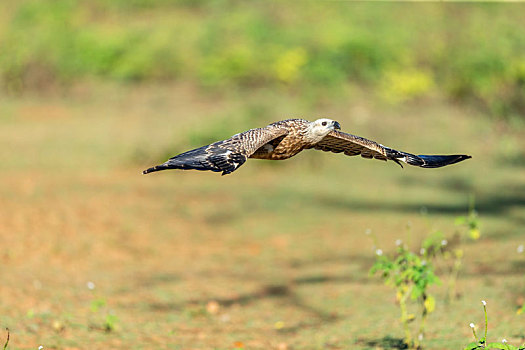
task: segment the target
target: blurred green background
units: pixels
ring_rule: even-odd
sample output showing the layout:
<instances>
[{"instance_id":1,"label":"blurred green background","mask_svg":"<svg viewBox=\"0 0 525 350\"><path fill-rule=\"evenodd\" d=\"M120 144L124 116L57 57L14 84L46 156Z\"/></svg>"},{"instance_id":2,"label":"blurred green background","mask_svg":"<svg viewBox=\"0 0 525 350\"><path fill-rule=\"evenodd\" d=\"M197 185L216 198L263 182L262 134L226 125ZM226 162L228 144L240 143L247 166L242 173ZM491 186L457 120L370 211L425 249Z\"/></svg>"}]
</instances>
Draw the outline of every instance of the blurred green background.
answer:
<instances>
[{"instance_id":1,"label":"blurred green background","mask_svg":"<svg viewBox=\"0 0 525 350\"><path fill-rule=\"evenodd\" d=\"M81 80L94 78L131 83L145 82L190 81L204 88L217 89L269 88L316 95L327 89L332 92L348 85L366 87L393 104L438 94L450 101L471 104L498 118L521 116L525 113L525 43L523 39L525 24L522 19L523 5L493 4L447 4L358 3L311 1L292 3L257 1L253 2L231 1L139 0L87 1L61 0L57 1L14 1L1 4L2 18L0 30L0 75L3 91L14 94L55 86L66 87Z\"/></svg>"},{"instance_id":2,"label":"blurred green background","mask_svg":"<svg viewBox=\"0 0 525 350\"><path fill-rule=\"evenodd\" d=\"M376 247L391 255L399 238L417 252L420 243L432 233L456 234L455 217L466 214L472 198L481 223L480 239L466 241L456 300L446 304L447 266L439 263L436 270L444 285L433 287L437 307L428 320L424 349L461 348L473 339L468 323L482 324L481 299L488 301L490 329L494 341L506 337L513 345L524 341L523 316L515 312L525 301L525 257L517 247L524 244L525 193L525 4L481 3L410 3L319 1L125 0L19 0L0 2L0 228L0 326L11 329L10 349L83 349L87 347L101 349L347 349L392 348L402 333L394 294L376 278L368 277ZM233 174L222 177L214 173L171 171L142 176L140 171L178 153L289 117L338 119L344 131L366 137L397 149L418 154L466 153L473 159L442 169L400 168L394 164L308 150L285 162L249 161ZM376 244L364 233L371 231L378 238Z\"/></svg>"}]
</instances>

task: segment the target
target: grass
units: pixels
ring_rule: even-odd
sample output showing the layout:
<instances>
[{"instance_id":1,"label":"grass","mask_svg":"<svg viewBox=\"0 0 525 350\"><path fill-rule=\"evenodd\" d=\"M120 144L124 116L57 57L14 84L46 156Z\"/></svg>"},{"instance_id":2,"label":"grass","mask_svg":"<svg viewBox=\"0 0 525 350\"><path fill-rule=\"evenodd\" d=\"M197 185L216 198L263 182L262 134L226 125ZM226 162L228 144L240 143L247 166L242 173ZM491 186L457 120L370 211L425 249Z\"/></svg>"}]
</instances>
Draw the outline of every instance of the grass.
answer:
<instances>
[{"instance_id":1,"label":"grass","mask_svg":"<svg viewBox=\"0 0 525 350\"><path fill-rule=\"evenodd\" d=\"M522 239L525 169L519 152L524 146L522 132L481 117L477 112L437 101L391 108L365 95L337 99L330 105L312 106L304 98L261 90L242 93L199 94L191 84L124 86L98 83L78 85L65 95L6 97L0 108L1 167L0 220L3 241L0 249L2 286L0 290L0 325L11 329L10 349L33 349L42 344L46 349L102 348L231 349L240 344L253 350L286 346L290 349L369 348L374 344L393 345L403 335L393 294L380 281L366 276L375 256L365 230L373 230L386 253L395 250L394 240L404 237L406 224L411 221L414 247L432 230L455 231L454 217L467 214L470 197L474 193L482 231L481 240L466 244L463 265L457 284L461 298L447 307L445 288L431 287L437 310L428 316L425 349L459 348L470 341L469 315L478 314L480 299L491 303L490 335L505 337L512 343L522 342L522 316L514 314L523 292L523 257L515 252ZM337 119L345 130L406 151L419 153L464 152L474 155L472 160L443 169L400 168L394 164L309 151L283 163L251 160L231 176L194 172L166 172L142 177L140 171L199 141L200 134L227 137L245 127L256 127L297 113L311 119L320 115ZM93 312L92 304L101 299L105 304Z\"/></svg>"}]
</instances>

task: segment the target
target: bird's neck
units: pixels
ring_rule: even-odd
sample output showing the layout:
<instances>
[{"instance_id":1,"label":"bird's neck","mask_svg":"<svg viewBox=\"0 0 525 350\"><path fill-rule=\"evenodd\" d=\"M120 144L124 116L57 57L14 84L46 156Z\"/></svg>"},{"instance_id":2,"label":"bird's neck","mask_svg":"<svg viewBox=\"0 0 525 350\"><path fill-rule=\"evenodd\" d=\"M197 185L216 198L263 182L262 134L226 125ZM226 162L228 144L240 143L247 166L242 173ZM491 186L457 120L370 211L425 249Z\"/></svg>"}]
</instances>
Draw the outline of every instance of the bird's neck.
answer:
<instances>
[{"instance_id":1,"label":"bird's neck","mask_svg":"<svg viewBox=\"0 0 525 350\"><path fill-rule=\"evenodd\" d=\"M330 131L321 133L318 132L312 124L309 124L301 133L301 135L305 143L309 145L313 145L321 141Z\"/></svg>"}]
</instances>

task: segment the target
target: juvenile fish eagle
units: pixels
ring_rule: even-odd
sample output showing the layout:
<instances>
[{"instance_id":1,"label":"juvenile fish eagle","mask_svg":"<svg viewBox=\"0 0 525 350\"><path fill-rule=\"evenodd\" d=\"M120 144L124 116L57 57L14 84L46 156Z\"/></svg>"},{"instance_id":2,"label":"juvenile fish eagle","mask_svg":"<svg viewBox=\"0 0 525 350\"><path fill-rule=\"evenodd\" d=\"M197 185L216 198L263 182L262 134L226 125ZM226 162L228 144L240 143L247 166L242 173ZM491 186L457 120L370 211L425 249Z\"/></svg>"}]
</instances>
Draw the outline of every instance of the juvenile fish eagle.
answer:
<instances>
[{"instance_id":1,"label":"juvenile fish eagle","mask_svg":"<svg viewBox=\"0 0 525 350\"><path fill-rule=\"evenodd\" d=\"M312 122L302 119L289 119L272 123L265 127L252 129L235 135L228 139L220 141L174 156L164 163L144 170L143 174L169 169L181 169L210 170L214 172L222 172L222 175L230 174L241 166L249 158L276 160L283 160L294 156L305 149L313 149L343 154L350 156L360 155L365 158L373 158L386 161L391 160L403 167L401 162L411 165L427 168L436 168L456 163L472 157L467 155L415 155L390 148L361 137L341 132L339 122L323 118Z\"/></svg>"}]
</instances>

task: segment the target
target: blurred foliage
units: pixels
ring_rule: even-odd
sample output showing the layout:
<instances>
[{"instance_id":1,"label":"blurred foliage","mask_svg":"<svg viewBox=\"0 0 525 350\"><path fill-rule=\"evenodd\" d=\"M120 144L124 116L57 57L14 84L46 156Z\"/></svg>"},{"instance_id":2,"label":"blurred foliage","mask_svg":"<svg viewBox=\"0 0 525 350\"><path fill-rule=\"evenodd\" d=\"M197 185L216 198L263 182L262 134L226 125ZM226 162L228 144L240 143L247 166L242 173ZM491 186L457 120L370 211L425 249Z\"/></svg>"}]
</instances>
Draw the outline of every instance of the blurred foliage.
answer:
<instances>
[{"instance_id":1,"label":"blurred foliage","mask_svg":"<svg viewBox=\"0 0 525 350\"><path fill-rule=\"evenodd\" d=\"M7 93L21 93L28 90L67 85L79 80L95 77L129 82L151 80L187 80L210 89L267 87L292 90L338 88L346 84L370 87L388 102L395 104L438 94L451 100L471 103L500 118L525 115L525 23L521 17L525 4L458 4L444 3L422 4L325 2L247 2L220 0L203 1L179 0L19 0L0 4L0 84Z\"/></svg>"}]
</instances>

